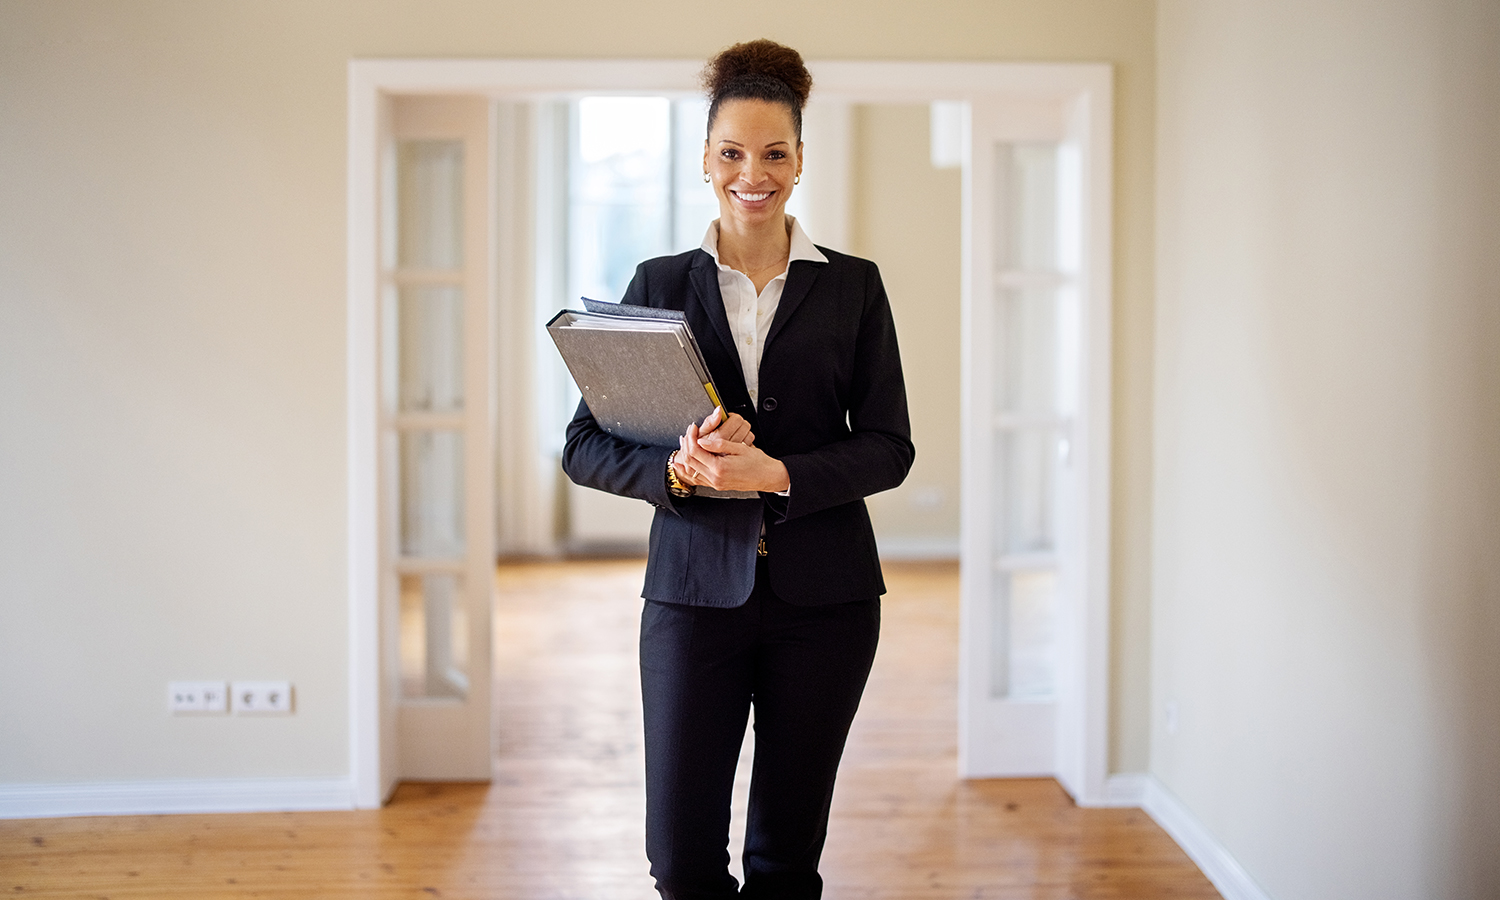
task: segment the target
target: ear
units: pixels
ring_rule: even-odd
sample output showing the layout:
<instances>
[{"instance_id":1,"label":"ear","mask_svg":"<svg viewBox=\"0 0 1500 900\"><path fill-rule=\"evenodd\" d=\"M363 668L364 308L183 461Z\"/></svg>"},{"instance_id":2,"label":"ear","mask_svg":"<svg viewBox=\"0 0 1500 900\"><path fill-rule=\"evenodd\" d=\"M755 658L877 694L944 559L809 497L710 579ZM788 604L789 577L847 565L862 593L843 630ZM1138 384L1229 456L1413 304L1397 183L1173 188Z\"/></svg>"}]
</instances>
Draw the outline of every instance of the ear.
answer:
<instances>
[{"instance_id":1,"label":"ear","mask_svg":"<svg viewBox=\"0 0 1500 900\"><path fill-rule=\"evenodd\" d=\"M707 175L709 166L709 141L705 138L702 164L704 174Z\"/></svg>"},{"instance_id":2,"label":"ear","mask_svg":"<svg viewBox=\"0 0 1500 900\"><path fill-rule=\"evenodd\" d=\"M799 178L802 171L804 159L803 142L799 141L797 145L797 163L796 174Z\"/></svg>"}]
</instances>

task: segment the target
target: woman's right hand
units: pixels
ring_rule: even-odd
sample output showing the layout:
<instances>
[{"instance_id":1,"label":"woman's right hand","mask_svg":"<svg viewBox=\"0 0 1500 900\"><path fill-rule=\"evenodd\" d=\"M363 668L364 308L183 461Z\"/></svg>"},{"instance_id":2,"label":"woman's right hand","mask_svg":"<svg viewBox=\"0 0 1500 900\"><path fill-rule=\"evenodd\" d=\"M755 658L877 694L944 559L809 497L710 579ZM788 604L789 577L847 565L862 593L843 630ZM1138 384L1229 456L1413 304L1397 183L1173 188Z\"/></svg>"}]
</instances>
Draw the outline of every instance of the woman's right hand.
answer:
<instances>
[{"instance_id":1,"label":"woman's right hand","mask_svg":"<svg viewBox=\"0 0 1500 900\"><path fill-rule=\"evenodd\" d=\"M717 407L697 428L696 438L702 439L711 433L718 435L720 441L732 443L741 443L753 446L754 438L749 422L737 414L724 415L723 407ZM684 438L690 436L685 433Z\"/></svg>"}]
</instances>

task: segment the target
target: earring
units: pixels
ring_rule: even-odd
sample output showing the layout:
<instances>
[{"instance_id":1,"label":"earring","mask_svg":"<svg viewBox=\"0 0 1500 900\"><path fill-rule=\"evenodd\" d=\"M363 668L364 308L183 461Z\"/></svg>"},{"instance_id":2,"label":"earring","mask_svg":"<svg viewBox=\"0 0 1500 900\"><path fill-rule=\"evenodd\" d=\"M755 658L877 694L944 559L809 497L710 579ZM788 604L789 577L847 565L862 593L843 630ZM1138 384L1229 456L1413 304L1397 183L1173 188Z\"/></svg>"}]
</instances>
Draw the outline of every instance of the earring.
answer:
<instances>
[{"instance_id":1,"label":"earring","mask_svg":"<svg viewBox=\"0 0 1500 900\"><path fill-rule=\"evenodd\" d=\"M704 183L710 183L710 175L704 171L703 178Z\"/></svg>"},{"instance_id":2,"label":"earring","mask_svg":"<svg viewBox=\"0 0 1500 900\"><path fill-rule=\"evenodd\" d=\"M800 173L794 176L794 185L800 185Z\"/></svg>"}]
</instances>

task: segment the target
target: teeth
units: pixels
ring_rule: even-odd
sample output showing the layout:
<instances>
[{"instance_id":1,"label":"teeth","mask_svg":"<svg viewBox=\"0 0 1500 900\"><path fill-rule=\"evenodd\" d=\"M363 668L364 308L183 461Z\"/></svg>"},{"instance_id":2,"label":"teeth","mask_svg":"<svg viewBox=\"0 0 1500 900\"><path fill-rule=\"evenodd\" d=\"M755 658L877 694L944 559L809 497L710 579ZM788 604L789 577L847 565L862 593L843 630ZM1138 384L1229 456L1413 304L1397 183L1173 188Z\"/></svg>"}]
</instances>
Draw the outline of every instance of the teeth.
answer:
<instances>
[{"instance_id":1,"label":"teeth","mask_svg":"<svg viewBox=\"0 0 1500 900\"><path fill-rule=\"evenodd\" d=\"M750 193L741 192L737 195L742 199L748 202L758 202L767 198L770 196L770 192Z\"/></svg>"}]
</instances>

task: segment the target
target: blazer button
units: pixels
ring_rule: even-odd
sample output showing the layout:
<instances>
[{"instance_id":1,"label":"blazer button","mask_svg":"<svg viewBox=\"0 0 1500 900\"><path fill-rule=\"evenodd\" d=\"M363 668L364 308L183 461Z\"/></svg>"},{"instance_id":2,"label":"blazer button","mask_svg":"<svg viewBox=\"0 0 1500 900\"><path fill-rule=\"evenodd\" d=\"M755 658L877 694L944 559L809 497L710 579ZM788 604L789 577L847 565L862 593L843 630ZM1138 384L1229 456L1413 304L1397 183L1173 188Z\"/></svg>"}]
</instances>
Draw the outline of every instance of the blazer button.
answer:
<instances>
[{"instance_id":1,"label":"blazer button","mask_svg":"<svg viewBox=\"0 0 1500 900\"><path fill-rule=\"evenodd\" d=\"M774 411L778 406L776 399L772 397L767 397L762 400L761 405L764 411Z\"/></svg>"}]
</instances>

